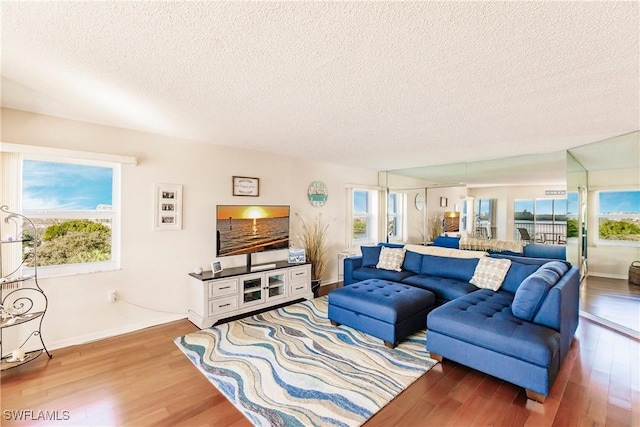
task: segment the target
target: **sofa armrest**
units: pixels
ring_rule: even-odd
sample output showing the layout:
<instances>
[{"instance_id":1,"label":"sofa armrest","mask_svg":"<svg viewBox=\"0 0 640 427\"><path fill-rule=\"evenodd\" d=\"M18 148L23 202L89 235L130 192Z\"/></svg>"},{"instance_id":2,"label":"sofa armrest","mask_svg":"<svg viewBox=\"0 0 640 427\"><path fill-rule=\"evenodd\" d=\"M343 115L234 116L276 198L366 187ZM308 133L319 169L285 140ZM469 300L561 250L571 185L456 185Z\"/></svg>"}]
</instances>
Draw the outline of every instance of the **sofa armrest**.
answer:
<instances>
[{"instance_id":1,"label":"sofa armrest","mask_svg":"<svg viewBox=\"0 0 640 427\"><path fill-rule=\"evenodd\" d=\"M579 320L579 295L580 275L578 267L572 267L548 293L533 321L535 323L549 327L560 332L561 338L561 361L567 353L570 344L577 328Z\"/></svg>"},{"instance_id":2,"label":"sofa armrest","mask_svg":"<svg viewBox=\"0 0 640 427\"><path fill-rule=\"evenodd\" d=\"M360 256L356 256L345 258L343 262L344 262L343 271L344 275L343 280L343 285L346 286L354 283L358 281L353 278L353 271L361 267L362 265L362 258L361 254Z\"/></svg>"}]
</instances>

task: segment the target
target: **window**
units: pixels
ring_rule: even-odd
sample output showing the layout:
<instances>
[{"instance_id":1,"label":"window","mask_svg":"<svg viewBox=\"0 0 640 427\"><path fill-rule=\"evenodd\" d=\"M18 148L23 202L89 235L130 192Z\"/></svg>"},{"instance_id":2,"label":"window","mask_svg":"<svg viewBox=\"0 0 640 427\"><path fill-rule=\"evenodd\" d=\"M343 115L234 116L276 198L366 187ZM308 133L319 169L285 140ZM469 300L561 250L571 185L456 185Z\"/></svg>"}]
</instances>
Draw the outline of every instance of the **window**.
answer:
<instances>
[{"instance_id":1,"label":"window","mask_svg":"<svg viewBox=\"0 0 640 427\"><path fill-rule=\"evenodd\" d=\"M119 269L119 200L120 164L100 161L63 161L58 159L25 157L22 163L22 186L21 197L22 213L36 224L38 236L37 242L38 268L41 275L51 275L72 274ZM27 267L33 267L33 260L27 260Z\"/></svg>"},{"instance_id":2,"label":"window","mask_svg":"<svg viewBox=\"0 0 640 427\"><path fill-rule=\"evenodd\" d=\"M378 224L377 220L378 214L378 190L371 190L354 188L352 192L352 243L359 245L370 243L375 243L377 240L377 230Z\"/></svg>"},{"instance_id":3,"label":"window","mask_svg":"<svg viewBox=\"0 0 640 427\"><path fill-rule=\"evenodd\" d=\"M475 232L476 236L487 238L495 237L491 230L495 226L494 213L494 199L489 199L484 198L480 199L477 199L475 209L476 214L475 221ZM463 229L466 229L466 223L463 223Z\"/></svg>"},{"instance_id":4,"label":"window","mask_svg":"<svg viewBox=\"0 0 640 427\"><path fill-rule=\"evenodd\" d=\"M640 240L640 191L597 191L598 203L598 226L599 228L598 237L600 241L610 242L622 245L627 244L637 244Z\"/></svg>"},{"instance_id":5,"label":"window","mask_svg":"<svg viewBox=\"0 0 640 427\"><path fill-rule=\"evenodd\" d=\"M567 192L567 238L577 238L579 233L578 223L579 205L579 196L578 192Z\"/></svg>"},{"instance_id":6,"label":"window","mask_svg":"<svg viewBox=\"0 0 640 427\"><path fill-rule=\"evenodd\" d=\"M399 242L403 241L405 232L404 229L405 201L406 199L405 194L401 193L390 192L388 200L387 234L390 242Z\"/></svg>"},{"instance_id":7,"label":"window","mask_svg":"<svg viewBox=\"0 0 640 427\"><path fill-rule=\"evenodd\" d=\"M531 238L540 243L554 244L555 243L565 244L567 236L567 199L537 199L533 200L516 200L514 211L514 234L516 239L522 239L517 228L522 228L526 229Z\"/></svg>"},{"instance_id":8,"label":"window","mask_svg":"<svg viewBox=\"0 0 640 427\"><path fill-rule=\"evenodd\" d=\"M493 206L492 199L478 199L476 205L476 212L478 220L483 223L491 223L493 219Z\"/></svg>"}]
</instances>

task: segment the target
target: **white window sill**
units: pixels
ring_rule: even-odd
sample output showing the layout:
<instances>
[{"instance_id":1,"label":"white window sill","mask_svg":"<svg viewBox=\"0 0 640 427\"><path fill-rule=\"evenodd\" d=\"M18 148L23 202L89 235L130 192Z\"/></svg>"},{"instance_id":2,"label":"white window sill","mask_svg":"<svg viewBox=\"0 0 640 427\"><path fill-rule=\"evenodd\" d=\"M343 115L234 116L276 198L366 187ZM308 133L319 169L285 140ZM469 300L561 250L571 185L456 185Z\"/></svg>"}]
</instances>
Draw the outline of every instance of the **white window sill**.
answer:
<instances>
[{"instance_id":1,"label":"white window sill","mask_svg":"<svg viewBox=\"0 0 640 427\"><path fill-rule=\"evenodd\" d=\"M39 279L61 277L109 272L120 270L120 266L114 262L105 262L103 263L93 263L77 264L61 266L39 266L37 269L37 275ZM28 275L34 274L35 269L31 267L25 267L23 270L23 274Z\"/></svg>"}]
</instances>

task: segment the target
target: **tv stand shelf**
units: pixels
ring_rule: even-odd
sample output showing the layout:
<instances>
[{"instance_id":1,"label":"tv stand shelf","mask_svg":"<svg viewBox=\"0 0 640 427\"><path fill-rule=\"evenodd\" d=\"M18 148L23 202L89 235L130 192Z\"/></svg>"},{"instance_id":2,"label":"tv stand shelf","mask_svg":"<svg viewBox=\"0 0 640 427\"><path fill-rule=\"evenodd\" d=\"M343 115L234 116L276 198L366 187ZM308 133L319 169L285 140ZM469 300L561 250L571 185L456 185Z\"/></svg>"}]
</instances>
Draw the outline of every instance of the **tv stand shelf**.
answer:
<instances>
[{"instance_id":1,"label":"tv stand shelf","mask_svg":"<svg viewBox=\"0 0 640 427\"><path fill-rule=\"evenodd\" d=\"M275 263L265 264L263 269L255 270L256 265L248 267L244 266L227 269L217 273L206 271L201 274L189 273L189 310L188 317L190 321L200 328L206 328L210 327L220 320L301 299L313 299L313 293L311 287L311 267L310 263L291 264L286 261L280 261Z\"/></svg>"}]
</instances>

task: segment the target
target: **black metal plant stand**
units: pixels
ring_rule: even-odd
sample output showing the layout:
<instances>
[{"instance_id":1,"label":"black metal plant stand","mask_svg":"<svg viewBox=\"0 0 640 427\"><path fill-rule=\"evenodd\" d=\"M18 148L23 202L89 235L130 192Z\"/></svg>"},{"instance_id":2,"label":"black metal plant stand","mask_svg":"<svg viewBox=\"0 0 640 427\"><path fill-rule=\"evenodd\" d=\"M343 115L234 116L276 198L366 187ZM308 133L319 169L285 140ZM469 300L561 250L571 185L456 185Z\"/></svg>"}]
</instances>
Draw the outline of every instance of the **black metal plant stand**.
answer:
<instances>
[{"instance_id":1,"label":"black metal plant stand","mask_svg":"<svg viewBox=\"0 0 640 427\"><path fill-rule=\"evenodd\" d=\"M8 206L4 205L0 207L0 353L1 357L0 366L2 371L19 366L34 360L45 352L49 358L53 357L46 348L41 332L42 323L48 306L48 299L38 283L37 276L37 230L35 224L28 218L20 214L9 211ZM12 337L12 341L20 343L16 348L6 349L5 337L11 327L16 329L16 337ZM6 256L10 252L14 254L20 253L18 265L9 267L8 275L5 271L11 257ZM26 337L16 338L22 330L19 325L26 327L35 325ZM22 275L23 267L32 266L34 271L27 275Z\"/></svg>"}]
</instances>

